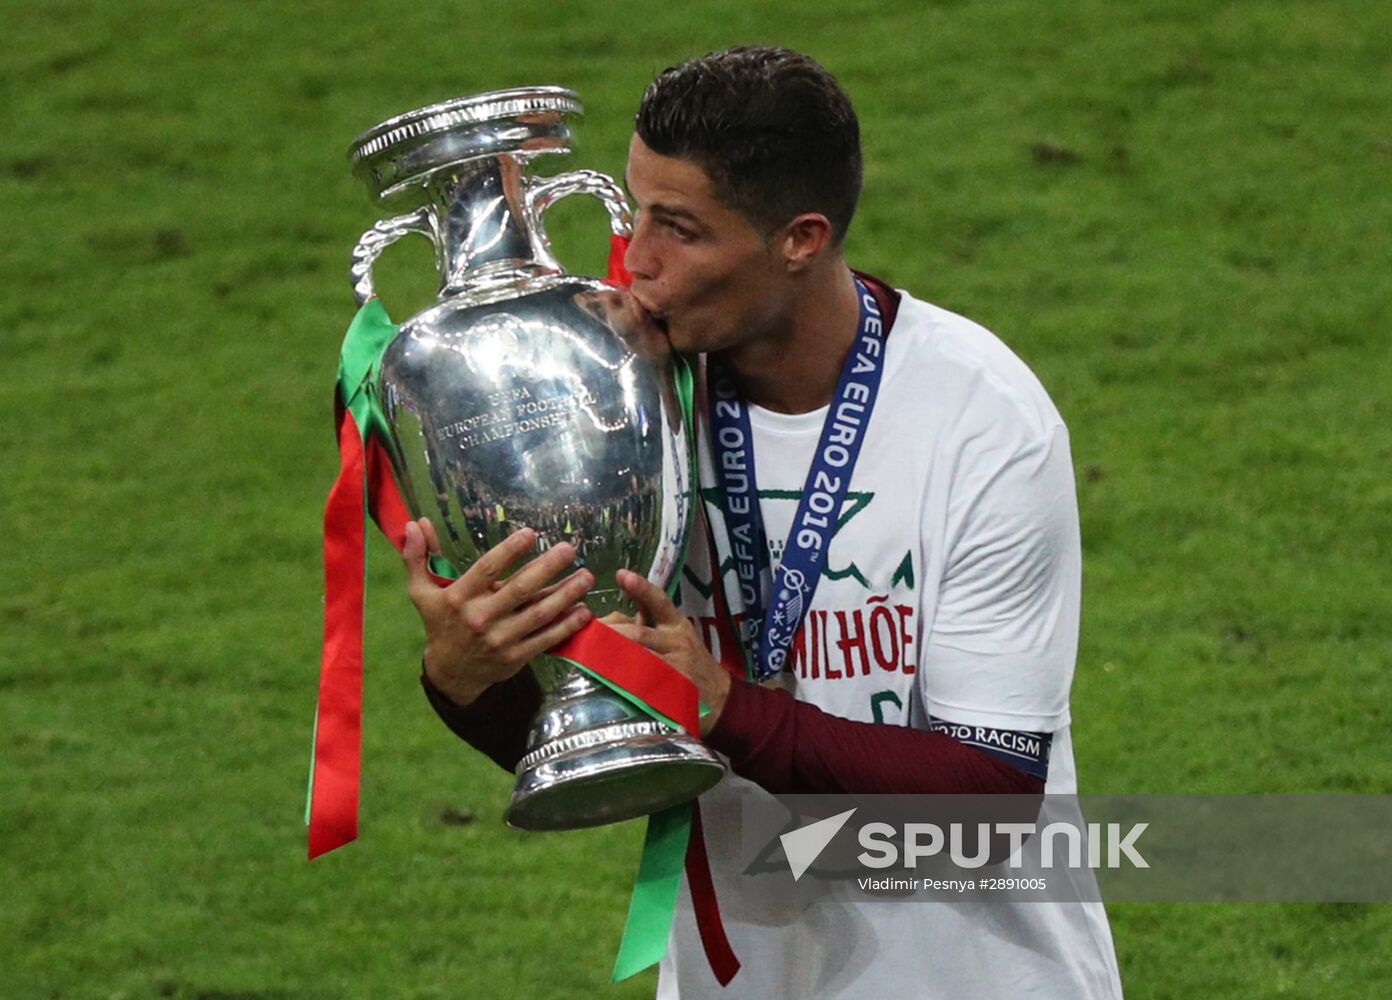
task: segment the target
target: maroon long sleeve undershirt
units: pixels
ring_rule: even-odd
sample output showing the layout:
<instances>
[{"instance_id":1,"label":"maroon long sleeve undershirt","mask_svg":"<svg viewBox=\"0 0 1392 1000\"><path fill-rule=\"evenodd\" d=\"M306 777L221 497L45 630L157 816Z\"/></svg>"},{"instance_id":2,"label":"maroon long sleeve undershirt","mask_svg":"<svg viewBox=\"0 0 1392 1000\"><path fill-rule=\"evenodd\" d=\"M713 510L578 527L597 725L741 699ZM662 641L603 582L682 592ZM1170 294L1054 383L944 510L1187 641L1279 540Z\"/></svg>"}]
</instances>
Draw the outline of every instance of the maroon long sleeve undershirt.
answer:
<instances>
[{"instance_id":1,"label":"maroon long sleeve undershirt","mask_svg":"<svg viewBox=\"0 0 1392 1000\"><path fill-rule=\"evenodd\" d=\"M733 771L774 793L848 794L1042 794L1044 782L946 735L901 726L858 722L831 715L782 691L734 680L720 718L704 739L707 744L728 757ZM530 671L524 670L512 679L493 686L469 706L456 706L422 675L422 684L434 709L455 734L511 772L524 753L527 724L540 702L540 689Z\"/></svg>"},{"instance_id":2,"label":"maroon long sleeve undershirt","mask_svg":"<svg viewBox=\"0 0 1392 1000\"><path fill-rule=\"evenodd\" d=\"M541 702L541 689L531 669L524 669L508 680L492 685L477 699L467 706L461 706L452 701L432 683L423 671L421 675L421 684L431 705L439 716L455 735L508 771L513 772L526 750L527 726Z\"/></svg>"},{"instance_id":3,"label":"maroon long sleeve undershirt","mask_svg":"<svg viewBox=\"0 0 1392 1000\"><path fill-rule=\"evenodd\" d=\"M704 739L709 745L728 757L735 772L774 793L860 794L1042 794L1044 782L947 735L901 726L853 721L830 714L809 703L797 701L789 692L734 680L719 719Z\"/></svg>"}]
</instances>

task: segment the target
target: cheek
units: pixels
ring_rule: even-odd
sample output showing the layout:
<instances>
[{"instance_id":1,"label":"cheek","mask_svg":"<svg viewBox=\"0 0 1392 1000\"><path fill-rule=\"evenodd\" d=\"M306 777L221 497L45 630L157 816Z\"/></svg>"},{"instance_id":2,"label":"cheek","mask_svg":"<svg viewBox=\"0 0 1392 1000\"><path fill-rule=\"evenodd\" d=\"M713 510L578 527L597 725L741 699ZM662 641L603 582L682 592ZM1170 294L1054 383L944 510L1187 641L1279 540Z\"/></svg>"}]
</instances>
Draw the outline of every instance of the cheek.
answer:
<instances>
[{"instance_id":1,"label":"cheek","mask_svg":"<svg viewBox=\"0 0 1392 1000\"><path fill-rule=\"evenodd\" d=\"M681 349L718 349L766 327L771 305L766 272L767 262L752 248L726 243L716 247L684 248L682 253L674 253L665 263L663 275L674 343Z\"/></svg>"},{"instance_id":2,"label":"cheek","mask_svg":"<svg viewBox=\"0 0 1392 1000\"><path fill-rule=\"evenodd\" d=\"M725 287L724 310L728 322L747 330L759 330L767 327L770 318L778 312L777 304L774 300L775 289L762 273L757 270L760 261L749 261L744 269L731 277Z\"/></svg>"},{"instance_id":3,"label":"cheek","mask_svg":"<svg viewBox=\"0 0 1392 1000\"><path fill-rule=\"evenodd\" d=\"M664 273L664 301L671 320L684 322L689 318L703 317L703 322L709 314L719 311L721 299L727 290L723 276L703 261L684 260L678 265L669 267Z\"/></svg>"},{"instance_id":4,"label":"cheek","mask_svg":"<svg viewBox=\"0 0 1392 1000\"><path fill-rule=\"evenodd\" d=\"M732 271L729 262L706 247L699 251L687 251L674 269L673 275L684 290L686 298L692 301L705 300L715 297L728 285Z\"/></svg>"},{"instance_id":5,"label":"cheek","mask_svg":"<svg viewBox=\"0 0 1392 1000\"><path fill-rule=\"evenodd\" d=\"M735 315L746 313L757 298L757 291L761 284L756 270L761 262L744 254L732 254L727 251L713 254L699 262L690 272L692 293L690 299L693 304Z\"/></svg>"}]
</instances>

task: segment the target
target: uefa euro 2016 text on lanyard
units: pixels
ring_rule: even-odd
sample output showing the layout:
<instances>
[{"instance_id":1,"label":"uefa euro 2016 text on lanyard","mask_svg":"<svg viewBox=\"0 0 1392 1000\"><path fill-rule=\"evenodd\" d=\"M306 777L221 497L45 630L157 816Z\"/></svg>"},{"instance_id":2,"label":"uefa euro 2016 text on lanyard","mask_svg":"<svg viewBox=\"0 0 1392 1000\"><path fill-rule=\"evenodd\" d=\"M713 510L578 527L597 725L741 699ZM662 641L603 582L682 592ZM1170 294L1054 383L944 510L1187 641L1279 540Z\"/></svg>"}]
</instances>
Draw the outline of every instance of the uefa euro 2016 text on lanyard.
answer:
<instances>
[{"instance_id":1,"label":"uefa euro 2016 text on lanyard","mask_svg":"<svg viewBox=\"0 0 1392 1000\"><path fill-rule=\"evenodd\" d=\"M840 374L779 566L773 576L769 605L764 607L764 575L769 569L768 549L759 503L748 406L740 399L728 369L712 362L709 373L709 407L714 457L723 490L722 510L746 616L740 635L750 679L764 680L780 673L805 613L812 602L877 396L883 368L885 337L880 306L860 277L855 278L860 312L857 336Z\"/></svg>"}]
</instances>

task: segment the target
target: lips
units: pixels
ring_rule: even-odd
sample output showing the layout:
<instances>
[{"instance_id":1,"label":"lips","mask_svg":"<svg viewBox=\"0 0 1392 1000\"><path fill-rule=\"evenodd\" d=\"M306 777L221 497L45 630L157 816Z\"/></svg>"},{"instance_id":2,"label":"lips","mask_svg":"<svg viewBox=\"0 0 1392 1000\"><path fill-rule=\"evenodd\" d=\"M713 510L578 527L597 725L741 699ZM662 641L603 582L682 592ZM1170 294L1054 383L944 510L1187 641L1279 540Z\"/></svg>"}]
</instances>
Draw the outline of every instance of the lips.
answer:
<instances>
[{"instance_id":1,"label":"lips","mask_svg":"<svg viewBox=\"0 0 1392 1000\"><path fill-rule=\"evenodd\" d=\"M660 328L665 333L668 329L668 318L666 312L657 308L649 303L641 296L634 292L634 298L638 304Z\"/></svg>"}]
</instances>

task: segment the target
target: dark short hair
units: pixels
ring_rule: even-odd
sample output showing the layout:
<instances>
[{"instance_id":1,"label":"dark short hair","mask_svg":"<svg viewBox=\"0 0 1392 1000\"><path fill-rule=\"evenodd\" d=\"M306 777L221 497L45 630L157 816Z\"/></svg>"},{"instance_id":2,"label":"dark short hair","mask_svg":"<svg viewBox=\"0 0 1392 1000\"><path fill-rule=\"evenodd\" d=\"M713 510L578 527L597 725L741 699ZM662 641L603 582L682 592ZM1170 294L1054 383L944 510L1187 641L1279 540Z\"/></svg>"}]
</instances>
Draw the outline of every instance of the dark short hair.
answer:
<instances>
[{"instance_id":1,"label":"dark short hair","mask_svg":"<svg viewBox=\"0 0 1392 1000\"><path fill-rule=\"evenodd\" d=\"M647 88L636 116L636 133L649 148L661 155L689 159L707 171L718 199L739 211L766 236L802 212L821 212L831 221L835 242L842 241L854 213L863 178L858 121L849 99L831 74L811 57L784 48L740 46L693 59L662 71Z\"/></svg>"}]
</instances>

